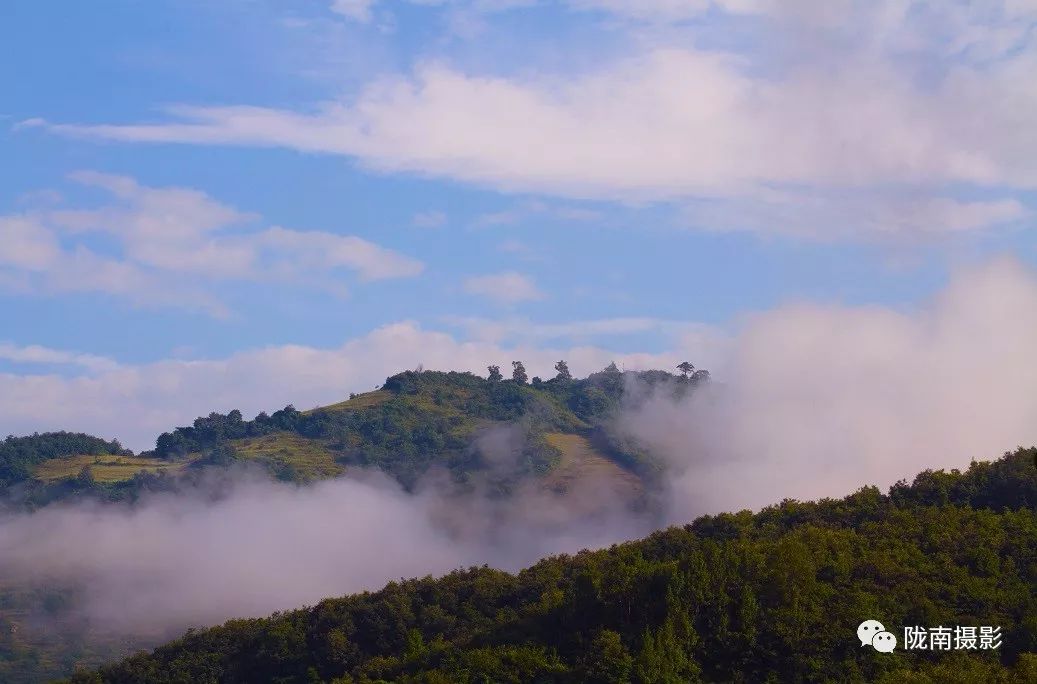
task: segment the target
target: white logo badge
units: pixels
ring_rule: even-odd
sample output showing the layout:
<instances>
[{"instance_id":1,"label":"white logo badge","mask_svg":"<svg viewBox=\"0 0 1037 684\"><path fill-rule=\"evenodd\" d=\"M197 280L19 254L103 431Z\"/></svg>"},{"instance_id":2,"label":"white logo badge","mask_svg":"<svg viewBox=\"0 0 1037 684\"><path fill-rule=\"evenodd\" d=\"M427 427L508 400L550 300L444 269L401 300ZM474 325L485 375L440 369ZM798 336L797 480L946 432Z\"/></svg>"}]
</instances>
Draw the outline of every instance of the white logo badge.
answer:
<instances>
[{"instance_id":1,"label":"white logo badge","mask_svg":"<svg viewBox=\"0 0 1037 684\"><path fill-rule=\"evenodd\" d=\"M888 632L882 624L876 620L866 620L857 627L857 635L862 647L866 645L870 645L878 651L885 653L889 653L893 651L897 644L897 639L892 633Z\"/></svg>"}]
</instances>

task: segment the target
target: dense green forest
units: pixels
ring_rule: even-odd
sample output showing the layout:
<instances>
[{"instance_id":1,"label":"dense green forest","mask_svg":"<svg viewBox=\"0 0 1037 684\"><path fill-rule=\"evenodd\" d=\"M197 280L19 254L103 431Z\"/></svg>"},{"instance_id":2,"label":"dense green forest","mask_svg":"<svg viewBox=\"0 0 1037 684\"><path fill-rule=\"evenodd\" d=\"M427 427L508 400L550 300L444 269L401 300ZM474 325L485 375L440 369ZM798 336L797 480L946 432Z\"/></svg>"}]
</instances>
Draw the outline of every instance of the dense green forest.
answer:
<instances>
[{"instance_id":1,"label":"dense green forest","mask_svg":"<svg viewBox=\"0 0 1037 684\"><path fill-rule=\"evenodd\" d=\"M716 515L605 550L548 558L515 575L482 566L441 577L393 582L380 591L324 601L317 605L263 619L235 620L214 628L192 632L161 648L91 672L76 673L71 682L683 682L706 681L757 682L1037 682L1037 449L1025 449L959 472L928 471L883 493L869 486L843 499L806 503L786 501L761 511ZM905 626L1001 626L1004 637L1000 649L944 652L898 650L888 655L860 645L854 630L863 619L879 619L897 634Z\"/></svg>"}]
</instances>

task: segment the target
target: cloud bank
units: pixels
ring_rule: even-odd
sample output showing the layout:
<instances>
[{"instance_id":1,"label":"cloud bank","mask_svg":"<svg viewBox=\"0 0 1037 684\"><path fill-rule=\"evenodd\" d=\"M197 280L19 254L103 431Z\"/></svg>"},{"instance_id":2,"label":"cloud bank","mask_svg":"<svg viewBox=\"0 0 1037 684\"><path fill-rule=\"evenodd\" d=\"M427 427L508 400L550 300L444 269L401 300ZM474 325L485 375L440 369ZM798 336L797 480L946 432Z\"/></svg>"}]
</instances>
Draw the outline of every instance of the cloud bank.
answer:
<instances>
[{"instance_id":1,"label":"cloud bank","mask_svg":"<svg viewBox=\"0 0 1037 684\"><path fill-rule=\"evenodd\" d=\"M971 460L988 460L1016 447L1037 444L1037 370L1029 359L1037 343L1037 280L1033 271L1007 258L961 274L929 304L909 313L879 307L847 308L800 305L752 316L736 339L726 376L707 390L680 404L659 397L624 418L627 429L676 468L671 519L681 522L701 513L761 506L787 497L802 499L844 495L867 483L887 486L927 468L966 467Z\"/></svg>"},{"instance_id":2,"label":"cloud bank","mask_svg":"<svg viewBox=\"0 0 1037 684\"><path fill-rule=\"evenodd\" d=\"M160 641L190 626L205 626L234 617L257 616L316 603L323 598L379 588L392 579L445 573L453 569L485 563L515 571L546 555L588 547L597 547L646 533L651 529L647 518L632 514L598 482L581 482L564 498L531 485L512 500L491 499L479 493L458 497L435 487L432 476L425 492L410 496L381 474L368 473L303 487L273 482L244 470L176 495L159 495L135 507L78 505L49 507L31 515L0 516L0 569L6 581L24 587L68 588L74 591L70 611L59 617L81 625L84 618L97 634L125 634Z\"/></svg>"}]
</instances>

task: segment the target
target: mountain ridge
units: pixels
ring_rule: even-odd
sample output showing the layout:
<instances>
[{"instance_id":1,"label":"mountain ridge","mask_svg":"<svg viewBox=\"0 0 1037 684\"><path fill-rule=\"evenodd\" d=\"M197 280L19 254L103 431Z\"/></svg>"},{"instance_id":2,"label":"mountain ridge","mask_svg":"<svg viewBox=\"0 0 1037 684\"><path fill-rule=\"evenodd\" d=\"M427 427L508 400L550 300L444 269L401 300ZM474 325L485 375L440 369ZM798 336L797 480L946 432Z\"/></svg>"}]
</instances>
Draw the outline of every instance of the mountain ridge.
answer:
<instances>
[{"instance_id":1,"label":"mountain ridge","mask_svg":"<svg viewBox=\"0 0 1037 684\"><path fill-rule=\"evenodd\" d=\"M84 451L71 449L30 458L6 480L0 478L0 504L6 496L8 507L38 508L55 501L85 497L116 502L132 502L148 492L175 490L177 477L188 477L209 466L225 467L240 462L257 464L278 479L305 483L336 476L357 468L380 468L410 491L431 468L446 469L460 486L477 473L492 471L497 487L506 492L525 477L543 477L562 461L587 461L564 451L567 445L583 453L591 452L597 463L615 463L614 476L627 481L629 472L648 486L659 468L645 453L611 434L609 422L627 398L625 388L634 382L682 395L704 380L703 376L674 375L663 371L624 372L612 365L581 380L564 373L548 381L483 378L470 373L409 370L389 377L381 388L326 406L300 411L291 406L247 420L236 410L199 417L192 424L158 435L155 448L136 455L115 443L79 435L106 446ZM508 458L486 454L485 433L506 426L523 431ZM546 437L550 434L579 436L583 441ZM40 439L47 440L66 433L45 433ZM500 460L511 460L503 469Z\"/></svg>"}]
</instances>

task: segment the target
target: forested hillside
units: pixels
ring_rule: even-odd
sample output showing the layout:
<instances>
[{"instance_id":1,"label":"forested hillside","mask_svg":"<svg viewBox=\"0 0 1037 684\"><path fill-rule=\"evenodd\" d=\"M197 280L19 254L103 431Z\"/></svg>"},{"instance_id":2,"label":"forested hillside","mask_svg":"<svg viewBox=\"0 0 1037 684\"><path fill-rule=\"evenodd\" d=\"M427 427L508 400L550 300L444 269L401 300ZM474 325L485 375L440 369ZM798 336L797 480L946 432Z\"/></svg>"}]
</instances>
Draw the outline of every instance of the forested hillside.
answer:
<instances>
[{"instance_id":1,"label":"forested hillside","mask_svg":"<svg viewBox=\"0 0 1037 684\"><path fill-rule=\"evenodd\" d=\"M237 409L224 414L214 412L157 437L155 449L136 455L117 444L82 435L52 433L8 440L0 446L0 503L10 508L37 508L58 500L88 498L116 502L133 502L146 492L171 491L195 482L204 469L246 463L258 465L280 480L305 482L338 476L350 468L378 468L409 489L433 466L447 470L457 484L464 485L474 473L488 473L503 494L526 477L542 477L567 459L566 446L613 463L645 480L657 474L657 464L613 433L610 420L632 386L647 388L664 386L677 397L709 379L705 370L674 375L663 371L622 372L613 365L584 379L573 378L562 360L557 376L548 380L530 379L517 361L511 379L504 379L498 367L491 367L489 379L458 372L408 371L389 377L382 388L330 406L300 412L292 405L247 421ZM478 438L501 426L514 431L507 454L496 453ZM560 435L579 435L580 442L556 438Z\"/></svg>"},{"instance_id":2,"label":"forested hillside","mask_svg":"<svg viewBox=\"0 0 1037 684\"><path fill-rule=\"evenodd\" d=\"M804 503L788 501L754 514L747 512L711 516L606 550L549 558L515 575L484 567L432 578L394 582L377 592L344 597L266 619L236 620L216 628L192 632L156 651L71 678L73 682L659 682L719 681L1022 682L1037 682L1037 450L1027 449L970 467L967 472L926 472L883 493L869 486L843 499ZM996 650L879 652L858 642L855 628L864 619L878 619L896 634L906 625L1001 626L1005 638Z\"/></svg>"}]
</instances>

